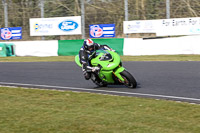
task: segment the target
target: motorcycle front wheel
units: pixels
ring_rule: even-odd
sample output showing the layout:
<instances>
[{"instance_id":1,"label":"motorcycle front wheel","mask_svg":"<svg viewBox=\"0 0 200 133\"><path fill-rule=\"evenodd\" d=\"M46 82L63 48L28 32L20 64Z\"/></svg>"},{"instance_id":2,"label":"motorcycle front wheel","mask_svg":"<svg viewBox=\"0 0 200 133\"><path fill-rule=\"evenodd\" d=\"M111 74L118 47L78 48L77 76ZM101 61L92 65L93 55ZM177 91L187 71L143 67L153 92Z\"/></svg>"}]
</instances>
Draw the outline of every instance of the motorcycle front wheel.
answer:
<instances>
[{"instance_id":1,"label":"motorcycle front wheel","mask_svg":"<svg viewBox=\"0 0 200 133\"><path fill-rule=\"evenodd\" d=\"M120 73L122 77L124 80L124 85L128 87L129 88L136 88L137 87L137 83L135 79L128 71L124 70L124 71Z\"/></svg>"}]
</instances>

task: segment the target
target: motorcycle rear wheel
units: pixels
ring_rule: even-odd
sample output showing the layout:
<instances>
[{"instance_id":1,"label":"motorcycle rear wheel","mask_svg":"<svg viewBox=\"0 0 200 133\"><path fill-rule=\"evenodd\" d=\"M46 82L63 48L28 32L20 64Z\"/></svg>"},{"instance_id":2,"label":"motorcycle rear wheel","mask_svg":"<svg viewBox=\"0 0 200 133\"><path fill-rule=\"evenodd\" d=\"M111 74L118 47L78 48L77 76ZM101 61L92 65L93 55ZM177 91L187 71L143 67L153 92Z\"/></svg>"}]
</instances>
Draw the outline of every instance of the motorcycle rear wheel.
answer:
<instances>
[{"instance_id":1,"label":"motorcycle rear wheel","mask_svg":"<svg viewBox=\"0 0 200 133\"><path fill-rule=\"evenodd\" d=\"M128 87L129 88L136 88L137 87L137 83L135 79L128 71L124 70L124 71L120 73L123 78L125 81L124 80L124 85Z\"/></svg>"}]
</instances>

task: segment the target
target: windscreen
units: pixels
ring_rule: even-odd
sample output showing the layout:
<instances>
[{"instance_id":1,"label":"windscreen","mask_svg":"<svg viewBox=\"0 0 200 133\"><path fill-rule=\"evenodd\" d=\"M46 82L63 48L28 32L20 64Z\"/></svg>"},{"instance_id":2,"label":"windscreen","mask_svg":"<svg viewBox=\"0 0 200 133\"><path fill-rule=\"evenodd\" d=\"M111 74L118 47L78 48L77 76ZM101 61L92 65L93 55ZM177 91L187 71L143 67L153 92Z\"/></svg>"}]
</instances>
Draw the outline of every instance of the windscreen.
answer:
<instances>
[{"instance_id":1,"label":"windscreen","mask_svg":"<svg viewBox=\"0 0 200 133\"><path fill-rule=\"evenodd\" d=\"M96 56L97 56L102 53L102 56L98 59L101 61L111 60L112 58L111 54L108 52L104 50L97 50L96 52Z\"/></svg>"}]
</instances>

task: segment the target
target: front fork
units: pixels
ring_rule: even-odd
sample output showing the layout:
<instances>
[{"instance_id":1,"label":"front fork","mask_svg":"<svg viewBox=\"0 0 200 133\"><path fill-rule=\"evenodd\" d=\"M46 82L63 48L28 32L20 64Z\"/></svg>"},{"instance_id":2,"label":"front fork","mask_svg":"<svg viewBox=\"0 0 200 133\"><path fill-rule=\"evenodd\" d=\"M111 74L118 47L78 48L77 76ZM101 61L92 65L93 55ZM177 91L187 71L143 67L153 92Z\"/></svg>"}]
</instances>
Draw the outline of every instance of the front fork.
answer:
<instances>
[{"instance_id":1,"label":"front fork","mask_svg":"<svg viewBox=\"0 0 200 133\"><path fill-rule=\"evenodd\" d=\"M118 78L121 83L124 83L124 79L122 77L120 73L124 71L126 69L123 67L118 67L114 72L113 70L113 74Z\"/></svg>"}]
</instances>

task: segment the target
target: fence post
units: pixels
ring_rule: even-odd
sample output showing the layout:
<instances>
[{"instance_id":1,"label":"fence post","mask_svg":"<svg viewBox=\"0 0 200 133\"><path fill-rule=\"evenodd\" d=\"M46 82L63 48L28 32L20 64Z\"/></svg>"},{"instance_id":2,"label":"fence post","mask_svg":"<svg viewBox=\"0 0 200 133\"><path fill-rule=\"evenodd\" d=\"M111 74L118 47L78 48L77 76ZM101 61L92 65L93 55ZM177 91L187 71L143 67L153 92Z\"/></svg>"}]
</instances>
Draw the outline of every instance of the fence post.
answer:
<instances>
[{"instance_id":1,"label":"fence post","mask_svg":"<svg viewBox=\"0 0 200 133\"><path fill-rule=\"evenodd\" d=\"M166 18L169 19L170 19L170 0L166 0Z\"/></svg>"},{"instance_id":2,"label":"fence post","mask_svg":"<svg viewBox=\"0 0 200 133\"><path fill-rule=\"evenodd\" d=\"M85 8L84 1L86 0L81 0L81 16L82 30L82 39L85 39Z\"/></svg>"},{"instance_id":3,"label":"fence post","mask_svg":"<svg viewBox=\"0 0 200 133\"><path fill-rule=\"evenodd\" d=\"M41 14L41 18L44 18L44 0L40 0L40 6ZM42 36L42 40L45 40L45 38L46 37Z\"/></svg>"},{"instance_id":4,"label":"fence post","mask_svg":"<svg viewBox=\"0 0 200 133\"><path fill-rule=\"evenodd\" d=\"M4 7L4 17L5 27L8 27L8 14L7 5L7 1L6 0L2 0L2 3Z\"/></svg>"},{"instance_id":5,"label":"fence post","mask_svg":"<svg viewBox=\"0 0 200 133\"><path fill-rule=\"evenodd\" d=\"M128 0L124 0L124 4L125 16L125 21L128 21L128 14L129 16L128 11ZM128 34L126 34L127 39L128 38Z\"/></svg>"},{"instance_id":6,"label":"fence post","mask_svg":"<svg viewBox=\"0 0 200 133\"><path fill-rule=\"evenodd\" d=\"M41 18L44 18L44 0L40 0L40 4L41 14Z\"/></svg>"}]
</instances>

